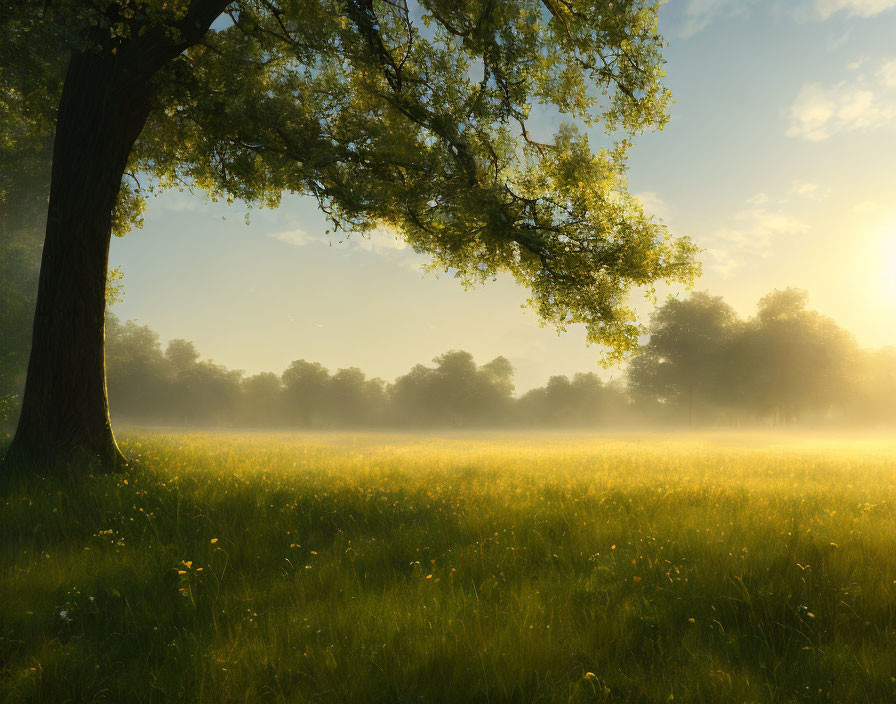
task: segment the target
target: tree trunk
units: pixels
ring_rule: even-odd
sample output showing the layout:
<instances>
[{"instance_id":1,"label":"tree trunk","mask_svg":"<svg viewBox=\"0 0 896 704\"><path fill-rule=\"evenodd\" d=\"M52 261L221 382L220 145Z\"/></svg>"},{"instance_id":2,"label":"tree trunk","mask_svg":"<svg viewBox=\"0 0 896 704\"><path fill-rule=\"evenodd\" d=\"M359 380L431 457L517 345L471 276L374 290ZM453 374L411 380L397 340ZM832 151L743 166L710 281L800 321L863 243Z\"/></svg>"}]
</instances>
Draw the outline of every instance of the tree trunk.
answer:
<instances>
[{"instance_id":1,"label":"tree trunk","mask_svg":"<svg viewBox=\"0 0 896 704\"><path fill-rule=\"evenodd\" d=\"M129 155L149 115L153 95L152 80L159 70L201 39L232 0L190 0L186 12L171 24L142 25L135 18L128 40L113 39L100 24L85 37L90 48L72 56L67 70L57 119L47 223L28 371L19 424L2 469L8 473L15 471L43 474L69 474L88 469L112 471L127 465L112 434L107 402L104 355L105 290L112 217ZM119 20L115 4L108 10Z\"/></svg>"},{"instance_id":2,"label":"tree trunk","mask_svg":"<svg viewBox=\"0 0 896 704\"><path fill-rule=\"evenodd\" d=\"M115 55L99 53L74 54L69 65L59 109L53 156L50 196L33 331L32 347L18 429L6 458L7 471L18 469L41 474L65 473L87 466L110 471L126 465L111 430L106 393L104 350L105 289L113 213L128 157L149 113L149 94L146 80L125 80Z\"/></svg>"}]
</instances>

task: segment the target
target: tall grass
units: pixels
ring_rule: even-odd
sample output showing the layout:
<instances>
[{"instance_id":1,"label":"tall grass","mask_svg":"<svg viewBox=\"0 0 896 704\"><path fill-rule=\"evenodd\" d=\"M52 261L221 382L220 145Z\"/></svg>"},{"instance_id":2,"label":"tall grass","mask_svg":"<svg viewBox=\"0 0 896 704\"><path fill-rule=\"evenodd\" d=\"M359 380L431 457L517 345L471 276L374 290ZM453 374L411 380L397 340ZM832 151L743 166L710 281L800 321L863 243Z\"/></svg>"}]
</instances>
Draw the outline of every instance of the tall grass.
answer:
<instances>
[{"instance_id":1,"label":"tall grass","mask_svg":"<svg viewBox=\"0 0 896 704\"><path fill-rule=\"evenodd\" d=\"M0 506L0 690L6 702L803 702L886 702L896 700L896 441L761 436L440 435L252 435L143 433L124 439L135 469L126 475L91 477L72 485L36 480L4 486Z\"/></svg>"}]
</instances>

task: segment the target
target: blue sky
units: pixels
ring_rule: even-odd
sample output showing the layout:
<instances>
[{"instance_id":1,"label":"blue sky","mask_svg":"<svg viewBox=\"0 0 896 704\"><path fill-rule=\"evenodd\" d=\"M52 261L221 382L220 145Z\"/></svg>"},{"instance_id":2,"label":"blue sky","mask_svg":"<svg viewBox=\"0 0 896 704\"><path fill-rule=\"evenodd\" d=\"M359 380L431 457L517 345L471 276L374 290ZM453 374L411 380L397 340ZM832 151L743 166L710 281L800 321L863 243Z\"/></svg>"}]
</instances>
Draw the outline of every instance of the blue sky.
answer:
<instances>
[{"instance_id":1,"label":"blue sky","mask_svg":"<svg viewBox=\"0 0 896 704\"><path fill-rule=\"evenodd\" d=\"M690 235L703 250L704 275L695 288L725 296L744 316L752 313L757 299L772 289L793 285L808 289L812 306L849 328L866 347L896 343L896 0L672 0L661 10L661 30L666 38L667 83L676 101L664 131L637 138L629 162L630 189L676 233ZM282 370L294 359L318 360L333 370L352 365L388 380L448 349L469 349L481 363L503 353L516 366L518 390L542 384L550 374L597 370L599 350L586 346L581 328L561 334L539 326L535 314L523 308L526 292L504 279L468 292L451 279L421 272L426 260L386 233L342 242L323 234L328 225L310 200L290 197L277 211L254 211L246 226L243 207L209 203L202 195L170 193L150 201L144 228L112 243L111 264L124 270L125 299L113 309L119 317L149 324L166 340L180 336L195 341L204 356L250 373Z\"/></svg>"}]
</instances>

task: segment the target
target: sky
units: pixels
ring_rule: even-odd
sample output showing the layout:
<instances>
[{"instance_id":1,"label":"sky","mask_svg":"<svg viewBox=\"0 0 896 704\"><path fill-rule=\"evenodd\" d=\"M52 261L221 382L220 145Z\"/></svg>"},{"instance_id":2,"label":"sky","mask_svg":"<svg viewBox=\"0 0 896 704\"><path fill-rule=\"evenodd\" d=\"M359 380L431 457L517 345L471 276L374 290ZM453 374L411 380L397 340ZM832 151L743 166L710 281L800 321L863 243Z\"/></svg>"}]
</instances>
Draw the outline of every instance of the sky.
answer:
<instances>
[{"instance_id":1,"label":"sky","mask_svg":"<svg viewBox=\"0 0 896 704\"><path fill-rule=\"evenodd\" d=\"M809 291L810 305L853 332L863 347L896 346L896 41L896 0L671 0L660 11L660 29L669 44L665 51L667 83L675 99L669 124L662 131L637 137L629 157L629 188L673 233L690 236L700 248L703 274L694 288L723 296L743 317L753 315L758 299L773 289L795 286ZM518 392L544 384L550 375L595 371L610 379L621 375L620 368L600 369L600 349L586 344L584 330L573 325L564 333L542 326L526 306L526 290L505 279L465 291L452 277L422 271L428 260L385 232L345 240L324 234L329 226L311 199L286 197L278 210L253 210L247 223L245 206L211 203L201 194L170 192L150 200L143 228L113 241L109 264L124 271L124 299L112 309L119 318L151 326L163 339L184 338L195 342L203 357L246 372L281 371L297 358L320 362L332 370L353 365L388 381L450 349L467 349L480 364L504 354L515 367ZM637 307L646 320L652 304L641 300ZM540 129L552 129L555 119L544 118ZM679 288L661 294L687 295Z\"/></svg>"}]
</instances>

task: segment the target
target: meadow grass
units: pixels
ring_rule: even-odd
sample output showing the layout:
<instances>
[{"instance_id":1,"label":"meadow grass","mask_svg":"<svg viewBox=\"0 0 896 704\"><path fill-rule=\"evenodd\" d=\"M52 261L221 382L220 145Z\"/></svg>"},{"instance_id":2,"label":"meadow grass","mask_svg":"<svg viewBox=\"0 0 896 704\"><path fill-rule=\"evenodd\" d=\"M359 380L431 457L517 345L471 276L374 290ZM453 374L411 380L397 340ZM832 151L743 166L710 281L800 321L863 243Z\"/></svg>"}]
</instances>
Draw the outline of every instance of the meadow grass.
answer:
<instances>
[{"instance_id":1,"label":"meadow grass","mask_svg":"<svg viewBox=\"0 0 896 704\"><path fill-rule=\"evenodd\" d=\"M427 436L370 434L141 434L126 435L123 444L135 467L125 475L90 477L76 483L31 480L3 485L0 500L0 688L3 702L800 702L887 702L896 700L896 440L745 435L442 434Z\"/></svg>"}]
</instances>

